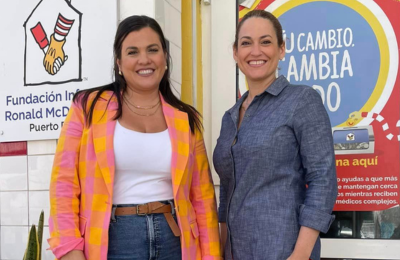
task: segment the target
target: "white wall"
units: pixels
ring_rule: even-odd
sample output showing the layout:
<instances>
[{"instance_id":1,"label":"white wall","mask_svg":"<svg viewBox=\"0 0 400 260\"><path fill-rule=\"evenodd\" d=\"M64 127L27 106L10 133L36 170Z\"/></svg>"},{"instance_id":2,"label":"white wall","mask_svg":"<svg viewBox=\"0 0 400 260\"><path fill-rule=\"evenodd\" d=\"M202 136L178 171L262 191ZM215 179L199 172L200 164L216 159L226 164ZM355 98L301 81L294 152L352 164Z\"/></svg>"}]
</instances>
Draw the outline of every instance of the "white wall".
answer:
<instances>
[{"instance_id":1,"label":"white wall","mask_svg":"<svg viewBox=\"0 0 400 260\"><path fill-rule=\"evenodd\" d=\"M0 228L1 234L0 259L22 259L27 242L28 229L31 224L37 224L41 210L45 211L45 218L44 239L47 239L49 233L47 220L49 215L49 198L48 191L50 180L51 167L56 146L56 140L49 140L47 141L32 141L28 142L28 154L24 156L14 156L0 157ZM43 259L54 259L52 252L46 251L48 244L44 241L42 249Z\"/></svg>"},{"instance_id":2,"label":"white wall","mask_svg":"<svg viewBox=\"0 0 400 260\"><path fill-rule=\"evenodd\" d=\"M236 100L236 66L233 57L232 46L234 39L236 25L236 10L235 3L230 0L222 0L218 1L212 1L210 5L211 9L211 82L211 147L214 149L216 145L217 138L219 137L222 118L225 112L235 104ZM219 184L219 179L215 176L216 183Z\"/></svg>"},{"instance_id":3,"label":"white wall","mask_svg":"<svg viewBox=\"0 0 400 260\"><path fill-rule=\"evenodd\" d=\"M168 0L160 1L156 0L155 9L155 18L160 25L163 31L165 36L169 42L170 53L172 61L171 65L171 84L176 95L180 97L182 80L182 48L181 25L181 0Z\"/></svg>"},{"instance_id":4,"label":"white wall","mask_svg":"<svg viewBox=\"0 0 400 260\"><path fill-rule=\"evenodd\" d=\"M56 144L56 140L49 140L45 141L28 141L28 148L27 155L21 156L12 156L0 157L0 260L18 260L22 259L27 242L28 231L31 224L37 224L40 212L43 209L45 213L45 225L43 237L42 258L44 260L54 259L53 254L48 249L47 239L49 236L48 224L49 210L49 196L48 192L50 180L51 170ZM119 0L119 20L121 21L128 16L136 14L142 14L153 17L160 23L167 39L170 41L170 47L173 64L171 79L173 85L177 91L177 95L180 95L181 85L181 0Z\"/></svg>"},{"instance_id":5,"label":"white wall","mask_svg":"<svg viewBox=\"0 0 400 260\"><path fill-rule=\"evenodd\" d=\"M119 0L119 21L121 21L127 17L133 15L146 15L152 17L154 17L155 9L155 0Z\"/></svg>"},{"instance_id":6,"label":"white wall","mask_svg":"<svg viewBox=\"0 0 400 260\"><path fill-rule=\"evenodd\" d=\"M202 28L202 55L203 77L203 120L204 130L203 134L209 160L212 164L212 153L213 149L212 144L212 104L212 82L211 77L212 73L211 68L211 23L211 5L204 5L202 0L201 12ZM218 181L216 176L214 180Z\"/></svg>"}]
</instances>

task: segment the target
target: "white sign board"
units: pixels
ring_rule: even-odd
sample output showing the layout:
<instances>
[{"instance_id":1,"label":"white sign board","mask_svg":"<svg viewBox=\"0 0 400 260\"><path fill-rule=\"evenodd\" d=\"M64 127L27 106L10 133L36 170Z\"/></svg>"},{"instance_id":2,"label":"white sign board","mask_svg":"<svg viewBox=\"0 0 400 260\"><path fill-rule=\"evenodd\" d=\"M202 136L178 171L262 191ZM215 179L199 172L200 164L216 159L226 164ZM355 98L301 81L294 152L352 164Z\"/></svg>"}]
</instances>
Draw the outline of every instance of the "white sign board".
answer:
<instances>
[{"instance_id":1,"label":"white sign board","mask_svg":"<svg viewBox=\"0 0 400 260\"><path fill-rule=\"evenodd\" d=\"M0 1L0 33L1 37L0 50L0 142L52 139L58 138L62 124L69 109L74 93L79 90L100 86L111 82L113 73L113 44L117 23L117 1L103 0L87 0L83 1L71 0L21 0L16 2L10 1Z\"/></svg>"}]
</instances>

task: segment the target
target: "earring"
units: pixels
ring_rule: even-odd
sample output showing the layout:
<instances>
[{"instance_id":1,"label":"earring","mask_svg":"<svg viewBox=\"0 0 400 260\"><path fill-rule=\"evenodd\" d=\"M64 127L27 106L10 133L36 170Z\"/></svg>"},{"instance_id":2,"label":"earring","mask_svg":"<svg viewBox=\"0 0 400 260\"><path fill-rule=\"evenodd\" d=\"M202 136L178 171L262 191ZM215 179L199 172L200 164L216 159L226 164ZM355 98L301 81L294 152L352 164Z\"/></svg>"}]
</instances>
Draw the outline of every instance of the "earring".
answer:
<instances>
[{"instance_id":1,"label":"earring","mask_svg":"<svg viewBox=\"0 0 400 260\"><path fill-rule=\"evenodd\" d=\"M123 76L122 75L122 73L120 69L119 71L119 75Z\"/></svg>"},{"instance_id":2,"label":"earring","mask_svg":"<svg viewBox=\"0 0 400 260\"><path fill-rule=\"evenodd\" d=\"M165 70L169 69L168 68L167 64L165 67Z\"/></svg>"}]
</instances>

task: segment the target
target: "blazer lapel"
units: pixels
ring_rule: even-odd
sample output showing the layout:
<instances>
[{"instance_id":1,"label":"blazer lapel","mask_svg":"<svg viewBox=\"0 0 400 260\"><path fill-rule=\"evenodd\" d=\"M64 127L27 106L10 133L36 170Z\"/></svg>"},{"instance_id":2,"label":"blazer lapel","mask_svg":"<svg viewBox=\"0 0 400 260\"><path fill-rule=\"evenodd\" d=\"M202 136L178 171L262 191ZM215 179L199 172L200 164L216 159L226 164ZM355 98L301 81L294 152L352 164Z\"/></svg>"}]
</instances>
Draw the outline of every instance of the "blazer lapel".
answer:
<instances>
[{"instance_id":1,"label":"blazer lapel","mask_svg":"<svg viewBox=\"0 0 400 260\"><path fill-rule=\"evenodd\" d=\"M114 148L113 141L116 122L113 119L117 111L118 105L115 97L111 97L111 93L103 93L97 103L94 111L92 124L93 134L93 144L96 155L97 161L107 187L108 193L112 195L115 171ZM172 147L171 172L174 195L175 196L181 183L189 157L189 151L190 129L188 117L187 113L178 110L165 102L160 94L163 112L167 125ZM107 104L110 99L108 107Z\"/></svg>"},{"instance_id":2,"label":"blazer lapel","mask_svg":"<svg viewBox=\"0 0 400 260\"><path fill-rule=\"evenodd\" d=\"M92 127L93 131L93 144L98 164L107 187L108 193L112 195L115 171L114 148L113 142L116 120L113 120L118 108L116 97L112 96L112 92L105 92L100 97L95 106L93 113Z\"/></svg>"},{"instance_id":3,"label":"blazer lapel","mask_svg":"<svg viewBox=\"0 0 400 260\"><path fill-rule=\"evenodd\" d=\"M183 177L188 160L189 154L189 145L190 129L189 124L188 117L187 113L178 110L167 103L165 101L161 95L160 96L161 101L164 115L168 128L169 135L171 140L172 149L171 168L172 182L173 184L174 198L177 193L178 189Z\"/></svg>"}]
</instances>

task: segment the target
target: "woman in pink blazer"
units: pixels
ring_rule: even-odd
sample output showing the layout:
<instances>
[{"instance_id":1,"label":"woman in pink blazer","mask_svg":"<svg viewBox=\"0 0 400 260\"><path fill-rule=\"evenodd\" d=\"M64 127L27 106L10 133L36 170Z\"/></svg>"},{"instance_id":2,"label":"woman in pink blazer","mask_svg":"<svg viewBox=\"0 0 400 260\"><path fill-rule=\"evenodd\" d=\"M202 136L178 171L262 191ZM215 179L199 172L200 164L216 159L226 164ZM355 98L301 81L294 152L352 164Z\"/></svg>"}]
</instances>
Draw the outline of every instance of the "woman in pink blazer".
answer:
<instances>
[{"instance_id":1,"label":"woman in pink blazer","mask_svg":"<svg viewBox=\"0 0 400 260\"><path fill-rule=\"evenodd\" d=\"M200 116L195 109L176 98L171 90L169 82L169 55L167 51L166 42L160 27L154 19L144 16L132 16L120 23L116 34L114 48L115 62L114 66L115 82L108 85L79 92L75 97L65 122L59 139L52 172L50 190L51 212L49 223L51 237L48 241L55 256L61 260L105 259L207 259L221 259L219 236L214 189L202 136Z\"/></svg>"}]
</instances>

